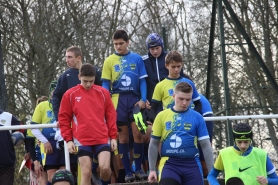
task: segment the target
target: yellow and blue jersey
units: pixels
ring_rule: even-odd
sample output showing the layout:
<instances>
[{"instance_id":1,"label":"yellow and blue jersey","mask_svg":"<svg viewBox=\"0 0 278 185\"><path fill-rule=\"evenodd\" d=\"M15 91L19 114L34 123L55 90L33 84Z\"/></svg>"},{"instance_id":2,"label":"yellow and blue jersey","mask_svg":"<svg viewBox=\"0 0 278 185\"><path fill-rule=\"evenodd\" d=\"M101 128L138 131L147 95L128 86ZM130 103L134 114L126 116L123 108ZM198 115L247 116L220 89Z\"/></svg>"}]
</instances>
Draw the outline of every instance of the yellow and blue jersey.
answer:
<instances>
[{"instance_id":1,"label":"yellow and blue jersey","mask_svg":"<svg viewBox=\"0 0 278 185\"><path fill-rule=\"evenodd\" d=\"M56 122L56 120L53 111L49 102L50 101L44 101L37 105L33 114L31 124L52 124ZM48 139L54 139L55 134L57 129L55 128L42 128L41 131L44 136Z\"/></svg>"},{"instance_id":2,"label":"yellow and blue jersey","mask_svg":"<svg viewBox=\"0 0 278 185\"><path fill-rule=\"evenodd\" d=\"M141 56L137 54L132 52L129 52L125 55L120 55L116 53L113 54L108 57L104 62L104 64L102 74L102 80L105 81L111 81L112 88L111 89L111 93L115 94L124 93L134 93L134 94L139 96L140 95L140 91L139 80L143 78L147 77L146 69L145 68L144 63Z\"/></svg>"},{"instance_id":3,"label":"yellow and blue jersey","mask_svg":"<svg viewBox=\"0 0 278 185\"><path fill-rule=\"evenodd\" d=\"M202 116L205 116L210 114L211 116L213 113L213 111L210 103L207 99L206 97L201 94L199 94L200 98L200 101L202 105L202 108L200 112ZM191 107L193 110L195 107L195 106L193 102L192 100L190 108Z\"/></svg>"},{"instance_id":4,"label":"yellow and blue jersey","mask_svg":"<svg viewBox=\"0 0 278 185\"><path fill-rule=\"evenodd\" d=\"M154 122L152 129L152 133L151 137L155 139L160 139L162 143L161 150L161 156L164 157L187 158L194 158L199 157L199 151L197 145L197 140L201 140L208 139L209 137L205 124L203 117L197 112L189 108L185 111L176 111L172 108L163 111L158 114Z\"/></svg>"},{"instance_id":5,"label":"yellow and blue jersey","mask_svg":"<svg viewBox=\"0 0 278 185\"><path fill-rule=\"evenodd\" d=\"M177 84L181 82L187 82L192 88L193 89L192 100L195 101L200 99L200 97L194 83L190 80L186 78L182 77L177 78L173 79L168 77L163 80L164 81L159 82L156 86L153 94L152 101L157 102L162 102L164 110L170 108L174 106L174 100L173 96L174 92L174 89Z\"/></svg>"}]
</instances>

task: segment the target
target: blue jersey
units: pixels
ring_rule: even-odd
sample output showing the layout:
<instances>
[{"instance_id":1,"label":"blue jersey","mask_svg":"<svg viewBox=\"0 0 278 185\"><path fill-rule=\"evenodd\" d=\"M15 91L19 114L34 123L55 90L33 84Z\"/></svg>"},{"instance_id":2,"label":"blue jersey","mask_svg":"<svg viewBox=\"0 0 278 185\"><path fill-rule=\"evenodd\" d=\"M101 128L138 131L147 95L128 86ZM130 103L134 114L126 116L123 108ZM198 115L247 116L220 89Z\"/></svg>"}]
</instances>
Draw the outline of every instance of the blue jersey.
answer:
<instances>
[{"instance_id":1,"label":"blue jersey","mask_svg":"<svg viewBox=\"0 0 278 185\"><path fill-rule=\"evenodd\" d=\"M103 81L108 80L106 81L111 81L112 83L111 93L115 94L122 93L132 93L139 96L140 95L140 91L139 80L143 78L147 77L146 69L145 68L144 63L141 56L137 54L132 52L129 52L125 55L120 55L116 53L113 54L108 57L104 62L104 64L102 74L102 79Z\"/></svg>"},{"instance_id":2,"label":"blue jersey","mask_svg":"<svg viewBox=\"0 0 278 185\"><path fill-rule=\"evenodd\" d=\"M154 122L152 129L152 134L151 138L160 139L162 143L161 152L161 157L192 158L199 157L199 151L197 145L197 140L209 139L209 137L205 124L203 117L197 112L189 108L186 111L180 112L175 111L172 107L163 111L158 114Z\"/></svg>"}]
</instances>

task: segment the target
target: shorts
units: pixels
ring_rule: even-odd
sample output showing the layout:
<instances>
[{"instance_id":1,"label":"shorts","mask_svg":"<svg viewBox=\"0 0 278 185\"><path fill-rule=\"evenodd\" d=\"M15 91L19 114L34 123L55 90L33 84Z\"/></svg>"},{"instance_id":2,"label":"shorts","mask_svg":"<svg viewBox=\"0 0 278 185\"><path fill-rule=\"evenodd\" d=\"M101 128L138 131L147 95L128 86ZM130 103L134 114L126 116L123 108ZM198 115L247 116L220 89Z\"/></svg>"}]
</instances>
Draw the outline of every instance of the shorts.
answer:
<instances>
[{"instance_id":1,"label":"shorts","mask_svg":"<svg viewBox=\"0 0 278 185\"><path fill-rule=\"evenodd\" d=\"M52 147L53 151L53 153L51 154L46 154L44 150L44 145L42 142L40 148L41 152L42 162L43 165L46 170L53 169L58 169L63 166L65 166L65 157L64 150L57 149L56 146L56 140L49 140L50 143Z\"/></svg>"},{"instance_id":2,"label":"shorts","mask_svg":"<svg viewBox=\"0 0 278 185\"><path fill-rule=\"evenodd\" d=\"M133 111L134 106L139 100L138 96L137 96L133 94L113 94L112 96L112 100L117 113L117 126L127 126L129 123L134 122Z\"/></svg>"},{"instance_id":3,"label":"shorts","mask_svg":"<svg viewBox=\"0 0 278 185\"><path fill-rule=\"evenodd\" d=\"M202 185L204 184L203 179L202 168L200 162L198 158L174 158L162 157L160 161L159 168L159 178L160 180L164 178L170 178L174 179L180 183L182 185L191 185L193 184L198 185Z\"/></svg>"},{"instance_id":4,"label":"shorts","mask_svg":"<svg viewBox=\"0 0 278 185\"><path fill-rule=\"evenodd\" d=\"M109 145L107 144L102 144L98 145L84 146L80 146L79 145L78 150L77 156L80 157L84 156L88 156L93 160L95 155L95 157L97 157L99 153L103 151L107 151L110 152L111 150Z\"/></svg>"}]
</instances>

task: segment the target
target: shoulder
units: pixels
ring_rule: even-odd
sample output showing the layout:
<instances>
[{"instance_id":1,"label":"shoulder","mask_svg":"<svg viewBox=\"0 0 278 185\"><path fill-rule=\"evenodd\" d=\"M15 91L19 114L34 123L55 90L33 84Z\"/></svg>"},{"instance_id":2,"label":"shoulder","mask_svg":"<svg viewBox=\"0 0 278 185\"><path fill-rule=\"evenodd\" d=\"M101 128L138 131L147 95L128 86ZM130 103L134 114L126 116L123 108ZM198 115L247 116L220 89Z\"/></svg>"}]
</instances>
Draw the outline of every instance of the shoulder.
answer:
<instances>
[{"instance_id":1,"label":"shoulder","mask_svg":"<svg viewBox=\"0 0 278 185\"><path fill-rule=\"evenodd\" d=\"M149 59L149 55L143 55L142 58L144 61L148 59Z\"/></svg>"},{"instance_id":2,"label":"shoulder","mask_svg":"<svg viewBox=\"0 0 278 185\"><path fill-rule=\"evenodd\" d=\"M134 58L138 59L143 60L141 55L138 54L134 52L129 52L131 53L127 54Z\"/></svg>"}]
</instances>

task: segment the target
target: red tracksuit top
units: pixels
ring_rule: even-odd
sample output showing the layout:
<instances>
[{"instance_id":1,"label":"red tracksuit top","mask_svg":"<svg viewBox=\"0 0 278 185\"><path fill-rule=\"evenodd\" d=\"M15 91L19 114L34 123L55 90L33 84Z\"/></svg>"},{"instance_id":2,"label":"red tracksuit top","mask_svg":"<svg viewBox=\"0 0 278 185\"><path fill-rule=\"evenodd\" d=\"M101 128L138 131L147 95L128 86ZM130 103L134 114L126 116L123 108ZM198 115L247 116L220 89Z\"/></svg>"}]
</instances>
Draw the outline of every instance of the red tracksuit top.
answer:
<instances>
[{"instance_id":1,"label":"red tracksuit top","mask_svg":"<svg viewBox=\"0 0 278 185\"><path fill-rule=\"evenodd\" d=\"M116 139L117 135L116 116L116 112L111 99L109 91L108 91L100 86L95 85L94 84L90 90L86 90L81 84L69 89L63 96L60 107L58 118L60 126L62 136L66 142L73 140L77 146L84 145L88 146L89 145L107 144L109 139Z\"/></svg>"}]
</instances>

